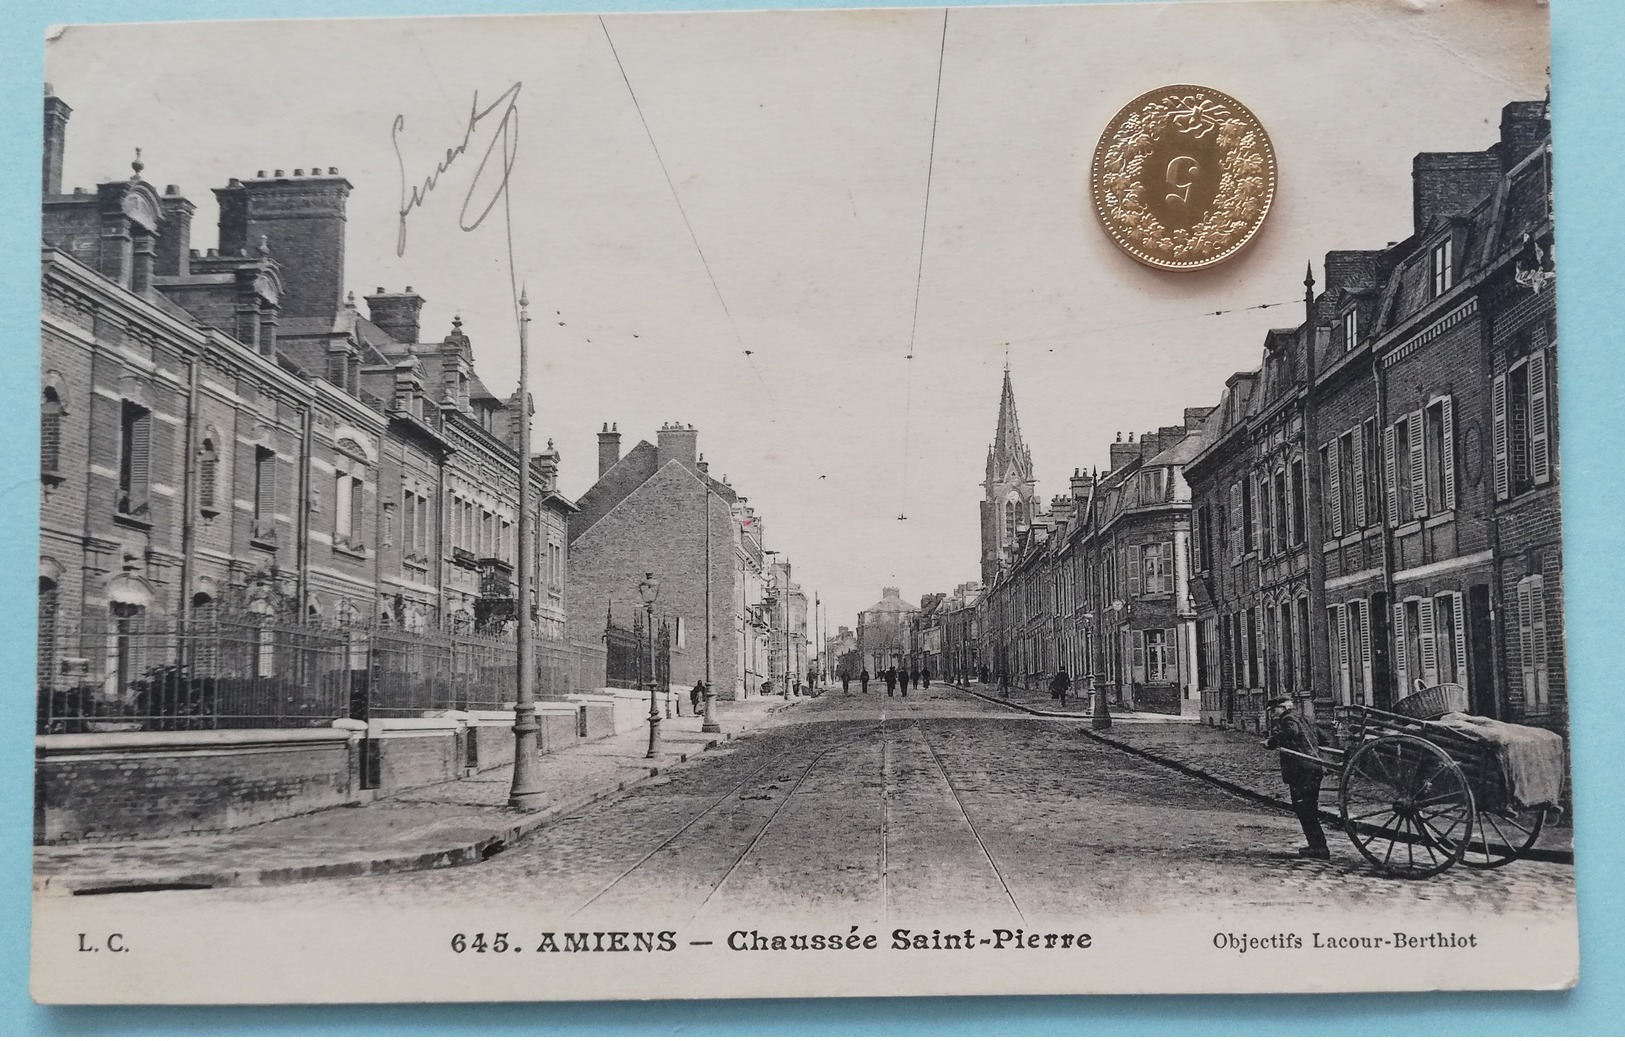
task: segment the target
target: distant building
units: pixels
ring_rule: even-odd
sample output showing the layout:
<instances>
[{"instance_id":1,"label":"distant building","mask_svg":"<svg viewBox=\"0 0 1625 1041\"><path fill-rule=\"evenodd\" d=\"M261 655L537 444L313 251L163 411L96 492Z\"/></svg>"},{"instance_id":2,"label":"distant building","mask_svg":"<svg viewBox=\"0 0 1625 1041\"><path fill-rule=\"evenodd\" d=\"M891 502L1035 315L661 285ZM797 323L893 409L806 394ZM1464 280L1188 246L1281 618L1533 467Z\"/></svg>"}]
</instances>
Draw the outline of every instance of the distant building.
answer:
<instances>
[{"instance_id":1,"label":"distant building","mask_svg":"<svg viewBox=\"0 0 1625 1041\"><path fill-rule=\"evenodd\" d=\"M599 436L599 478L581 498L569 525L569 631L576 640L603 639L607 623L641 629L644 607L637 589L647 573L659 579L656 627L664 627L670 659L670 683L684 689L707 675L707 642L712 686L720 697L735 698L759 691L763 682L782 673L784 638L777 593L763 549L763 521L725 480L715 479L697 450L699 433L692 425L669 423L659 428L655 445L642 440L622 457L619 430L606 424ZM804 633L805 598L800 609ZM800 652L804 672L805 642Z\"/></svg>"},{"instance_id":2,"label":"distant building","mask_svg":"<svg viewBox=\"0 0 1625 1041\"><path fill-rule=\"evenodd\" d=\"M857 632L858 647L864 664L873 674L894 666L906 666L911 650L912 620L919 608L901 599L899 587L883 587L881 599L860 614Z\"/></svg>"}]
</instances>

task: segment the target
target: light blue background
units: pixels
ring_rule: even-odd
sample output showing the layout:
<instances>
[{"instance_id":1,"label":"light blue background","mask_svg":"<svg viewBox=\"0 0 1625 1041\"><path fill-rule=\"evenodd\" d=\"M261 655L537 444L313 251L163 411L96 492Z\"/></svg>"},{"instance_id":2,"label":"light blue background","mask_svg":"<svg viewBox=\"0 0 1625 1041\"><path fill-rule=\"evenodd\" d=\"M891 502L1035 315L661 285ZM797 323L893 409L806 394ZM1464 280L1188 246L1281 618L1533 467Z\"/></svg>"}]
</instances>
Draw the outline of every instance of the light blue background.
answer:
<instances>
[{"instance_id":1,"label":"light blue background","mask_svg":"<svg viewBox=\"0 0 1625 1041\"><path fill-rule=\"evenodd\" d=\"M305 1008L52 1009L33 1006L27 994L33 707L31 680L36 576L39 155L43 37L48 24L202 18L727 8L876 6L835 0L731 2L727 0L325 0L144 0L12 0L0 29L0 352L0 532L0 718L0 1029L12 1033L959 1033L1063 1033L1520 1034L1617 1033L1625 1028L1625 914L1620 897L1625 756L1625 691L1618 687L1625 659L1625 617L1618 520L1625 497L1616 409L1625 392L1618 251L1625 240L1625 108L1621 102L1625 5L1615 0L1553 0L1552 14L1558 234L1561 253L1561 422L1570 670L1583 952L1581 985L1570 994L1487 994L1247 998L1193 997L598 1003L550 1005ZM1447 0L1481 5L1490 17L1498 5L1534 0ZM1314 75L1314 54L1297 54L1305 75Z\"/></svg>"}]
</instances>

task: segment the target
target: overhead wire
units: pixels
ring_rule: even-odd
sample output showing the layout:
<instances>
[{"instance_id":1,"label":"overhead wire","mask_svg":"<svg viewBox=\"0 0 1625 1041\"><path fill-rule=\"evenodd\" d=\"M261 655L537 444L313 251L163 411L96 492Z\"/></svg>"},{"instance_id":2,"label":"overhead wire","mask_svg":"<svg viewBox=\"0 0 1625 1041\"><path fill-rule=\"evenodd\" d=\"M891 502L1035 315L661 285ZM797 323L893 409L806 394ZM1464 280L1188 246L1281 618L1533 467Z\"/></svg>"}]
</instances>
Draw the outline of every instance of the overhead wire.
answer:
<instances>
[{"instance_id":1,"label":"overhead wire","mask_svg":"<svg viewBox=\"0 0 1625 1041\"><path fill-rule=\"evenodd\" d=\"M726 318L736 343L742 352L773 407L770 413L770 421L776 422L777 406L773 393L755 363L754 352L746 348L732 312L728 305L710 264L706 257L662 155L604 18L600 15L598 20L639 119L672 197L707 277Z\"/></svg>"},{"instance_id":2,"label":"overhead wire","mask_svg":"<svg viewBox=\"0 0 1625 1041\"><path fill-rule=\"evenodd\" d=\"M923 281L923 271L933 175L935 144L940 116L941 89L945 62L945 49L950 9L944 8L939 50L939 59L934 98L933 113L923 205L915 291L908 348L905 358L905 403L901 492L898 520L906 521L911 438L912 375Z\"/></svg>"}]
</instances>

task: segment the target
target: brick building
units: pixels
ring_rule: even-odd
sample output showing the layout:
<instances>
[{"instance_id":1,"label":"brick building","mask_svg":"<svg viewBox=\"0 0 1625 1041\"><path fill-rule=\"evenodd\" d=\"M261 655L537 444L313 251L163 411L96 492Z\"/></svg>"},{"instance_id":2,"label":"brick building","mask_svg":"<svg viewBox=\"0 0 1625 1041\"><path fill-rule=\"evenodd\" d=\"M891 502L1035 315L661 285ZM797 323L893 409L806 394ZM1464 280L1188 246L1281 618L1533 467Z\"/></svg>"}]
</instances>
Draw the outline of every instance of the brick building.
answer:
<instances>
[{"instance_id":1,"label":"brick building","mask_svg":"<svg viewBox=\"0 0 1625 1041\"><path fill-rule=\"evenodd\" d=\"M1353 704L1385 706L1419 687L1461 683L1475 713L1561 728L1567 725L1561 632L1561 542L1557 495L1555 347L1548 126L1543 103L1519 102L1503 109L1500 141L1480 153L1419 154L1413 163L1414 215L1412 234L1382 250L1327 253L1321 293L1308 281L1303 325L1270 333L1260 370L1233 376L1190 473L1197 507L1198 604L1204 719L1258 727L1267 695L1309 690L1326 711ZM1286 551L1280 549L1284 503Z\"/></svg>"},{"instance_id":2,"label":"brick building","mask_svg":"<svg viewBox=\"0 0 1625 1041\"><path fill-rule=\"evenodd\" d=\"M606 424L599 434L599 479L582 497L568 527L570 634L577 640L601 639L607 618L629 626L643 609L637 586L649 572L661 581L656 610L669 631L672 685L686 687L707 675L706 635L709 618L710 673L717 696L733 699L761 689L762 682L784 673L784 637L779 593L790 588L772 579L772 564L763 549L764 525L746 499L726 482L712 477L698 446L699 433L693 426L667 422L658 431L655 445L643 440L622 456L618 428ZM804 638L805 597L799 610ZM805 674L805 644L799 660Z\"/></svg>"},{"instance_id":3,"label":"brick building","mask_svg":"<svg viewBox=\"0 0 1625 1041\"><path fill-rule=\"evenodd\" d=\"M511 620L513 591L489 580L492 572L514 571L518 460L510 407L481 389L461 327L440 343L420 343L417 294L376 294L363 317L344 287L346 201L353 186L333 169L265 173L218 188L218 247L192 248L192 205L174 184L160 192L145 180L139 155L128 179L65 192L60 181L70 107L46 93L42 210L40 691L93 688L119 698L142 674L173 661L177 639L199 620L231 616L254 620L266 643L250 653L249 672L262 679L286 671L276 625L426 632ZM561 548L543 574L537 621L561 684L592 683L578 655L602 655L598 644L574 649L563 643L563 531L573 505L556 492L558 455L548 450L532 460L539 539ZM466 540L456 502L476 496L491 516L478 547Z\"/></svg>"}]
</instances>

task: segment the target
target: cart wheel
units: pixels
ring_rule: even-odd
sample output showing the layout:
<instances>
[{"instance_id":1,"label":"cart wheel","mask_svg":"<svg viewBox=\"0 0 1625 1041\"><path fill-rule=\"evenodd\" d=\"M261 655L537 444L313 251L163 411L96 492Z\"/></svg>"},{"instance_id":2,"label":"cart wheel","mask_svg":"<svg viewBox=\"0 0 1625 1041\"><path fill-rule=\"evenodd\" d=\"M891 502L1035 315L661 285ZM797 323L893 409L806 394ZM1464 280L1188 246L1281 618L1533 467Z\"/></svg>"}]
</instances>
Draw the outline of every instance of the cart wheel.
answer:
<instances>
[{"instance_id":1,"label":"cart wheel","mask_svg":"<svg viewBox=\"0 0 1625 1041\"><path fill-rule=\"evenodd\" d=\"M1464 849L1471 842L1475 811L1465 774L1444 750L1424 739L1405 735L1388 735L1361 743L1350 756L1343 770L1340 803L1346 833L1365 858L1386 874L1413 879L1428 878L1461 861Z\"/></svg>"},{"instance_id":2,"label":"cart wheel","mask_svg":"<svg viewBox=\"0 0 1625 1041\"><path fill-rule=\"evenodd\" d=\"M1475 828L1461 856L1462 863L1474 868L1497 868L1517 860L1532 847L1540 834L1549 812L1546 808L1523 810L1508 807L1491 811L1480 809L1476 815Z\"/></svg>"}]
</instances>

